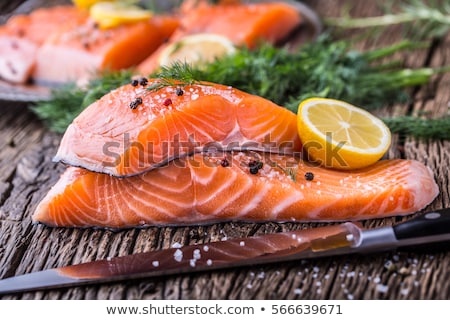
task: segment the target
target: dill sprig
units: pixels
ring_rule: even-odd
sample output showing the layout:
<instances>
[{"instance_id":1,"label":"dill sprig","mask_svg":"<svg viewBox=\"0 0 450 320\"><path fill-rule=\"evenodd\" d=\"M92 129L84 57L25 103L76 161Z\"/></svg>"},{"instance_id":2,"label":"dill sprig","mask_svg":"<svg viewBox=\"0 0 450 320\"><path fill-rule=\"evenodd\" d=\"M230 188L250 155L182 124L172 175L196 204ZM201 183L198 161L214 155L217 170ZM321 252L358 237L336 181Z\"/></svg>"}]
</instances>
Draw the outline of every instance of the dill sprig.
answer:
<instances>
[{"instance_id":1,"label":"dill sprig","mask_svg":"<svg viewBox=\"0 0 450 320\"><path fill-rule=\"evenodd\" d=\"M404 0L399 4L399 8L397 13L388 13L381 16L358 18L352 18L345 14L338 18L324 18L325 22L328 26L344 28L368 28L383 27L391 25L402 24L407 25L413 37L420 38L443 37L450 29L450 4L446 1L440 1ZM390 12L396 7L389 5L387 7Z\"/></svg>"},{"instance_id":2,"label":"dill sprig","mask_svg":"<svg viewBox=\"0 0 450 320\"><path fill-rule=\"evenodd\" d=\"M157 82L146 88L151 91L157 91L165 87L170 86L184 86L191 85L201 82L196 78L194 69L189 63L176 61L170 67L162 66L160 70L156 73L149 77L157 79Z\"/></svg>"},{"instance_id":3,"label":"dill sprig","mask_svg":"<svg viewBox=\"0 0 450 320\"><path fill-rule=\"evenodd\" d=\"M297 169L293 167L288 167L284 168L274 161L273 160L270 164L270 166L278 169L282 171L287 176L295 183L297 180Z\"/></svg>"},{"instance_id":4,"label":"dill sprig","mask_svg":"<svg viewBox=\"0 0 450 320\"><path fill-rule=\"evenodd\" d=\"M388 126L393 133L397 133L418 138L429 139L437 139L450 140L450 116L446 116L441 118L423 118L411 116L399 116L392 118L384 118L383 120Z\"/></svg>"}]
</instances>

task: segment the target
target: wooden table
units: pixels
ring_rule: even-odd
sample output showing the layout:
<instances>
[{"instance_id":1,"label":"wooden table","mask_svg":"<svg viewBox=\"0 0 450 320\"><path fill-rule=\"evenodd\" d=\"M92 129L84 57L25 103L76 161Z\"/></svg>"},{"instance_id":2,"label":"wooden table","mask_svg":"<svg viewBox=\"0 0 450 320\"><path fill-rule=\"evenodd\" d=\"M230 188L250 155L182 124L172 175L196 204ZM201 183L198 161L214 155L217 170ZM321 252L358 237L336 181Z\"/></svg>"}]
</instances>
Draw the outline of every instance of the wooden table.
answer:
<instances>
[{"instance_id":1,"label":"wooden table","mask_svg":"<svg viewBox=\"0 0 450 320\"><path fill-rule=\"evenodd\" d=\"M228 238L247 236L313 226L308 224L245 223L225 223L202 226L180 227L153 227L116 232L105 230L55 228L32 224L30 217L38 203L57 179L63 166L51 162L61 136L48 131L33 114L26 103L0 101L0 278L71 264L169 247L176 242L183 244L203 243ZM245 267L227 270L140 280L117 283L3 296L2 299L450 299L450 250L433 252L392 252L361 256L344 256L261 266ZM449 193L450 141L425 141L395 136L387 157L417 159L432 168L439 185L440 193L429 209L449 207ZM426 111L436 118L448 113L450 73L434 78L429 85L413 90L414 103L386 107L382 115L415 114ZM450 36L440 41L433 41L428 48L399 56L410 66L438 66L450 64ZM320 0L306 2L322 16L338 16L345 2ZM358 43L359 48L376 47L402 39L398 28L394 27L391 31ZM352 16L372 16L380 13L373 1L349 1ZM40 1L25 1L25 6L17 8L22 1L11 1L0 6L5 18L15 10L25 10ZM364 221L366 227L389 225L407 218L392 218Z\"/></svg>"}]
</instances>

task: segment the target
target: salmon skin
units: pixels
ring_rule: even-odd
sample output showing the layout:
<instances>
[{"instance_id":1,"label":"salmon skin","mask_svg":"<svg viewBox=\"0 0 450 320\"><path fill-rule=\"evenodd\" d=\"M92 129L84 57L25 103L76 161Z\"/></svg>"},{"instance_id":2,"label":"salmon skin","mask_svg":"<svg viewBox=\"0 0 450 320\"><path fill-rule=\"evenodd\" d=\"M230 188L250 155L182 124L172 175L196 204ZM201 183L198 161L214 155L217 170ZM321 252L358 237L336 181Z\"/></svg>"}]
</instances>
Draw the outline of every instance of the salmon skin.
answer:
<instances>
[{"instance_id":1,"label":"salmon skin","mask_svg":"<svg viewBox=\"0 0 450 320\"><path fill-rule=\"evenodd\" d=\"M301 152L301 145L297 131L296 114L263 98L243 92L232 87L210 83L202 83L185 86L167 86L157 90L150 90L151 87L160 83L159 79L140 79L140 83L125 85L110 92L84 110L66 130L54 160L93 171L121 177L136 175L163 165L171 160L208 149L233 150L249 149L285 153Z\"/></svg>"},{"instance_id":2,"label":"salmon skin","mask_svg":"<svg viewBox=\"0 0 450 320\"><path fill-rule=\"evenodd\" d=\"M286 3L281 2L251 3L238 3L241 1L230 1L227 3L211 4L207 1L185 1L180 9L180 26L174 33L166 44L164 44L138 66L138 71L144 75L149 74L159 67L159 57L164 48L188 35L203 33L218 34L226 37L232 41L236 46L246 46L250 48L256 47L259 43L264 42L274 44L278 44L286 40L290 34L300 26L302 22L302 17L300 12L294 7Z\"/></svg>"},{"instance_id":3,"label":"salmon skin","mask_svg":"<svg viewBox=\"0 0 450 320\"><path fill-rule=\"evenodd\" d=\"M229 153L196 154L191 157L178 159L163 167L135 176L122 179L73 167L67 169L60 179L38 206L32 219L50 226L73 227L101 227L117 229L153 225L179 225L233 221L326 221L357 220L413 213L423 208L437 196L438 188L430 170L418 161L410 160L383 160L365 169L349 171L337 171L311 165L298 158L267 153L237 152Z\"/></svg>"}]
</instances>

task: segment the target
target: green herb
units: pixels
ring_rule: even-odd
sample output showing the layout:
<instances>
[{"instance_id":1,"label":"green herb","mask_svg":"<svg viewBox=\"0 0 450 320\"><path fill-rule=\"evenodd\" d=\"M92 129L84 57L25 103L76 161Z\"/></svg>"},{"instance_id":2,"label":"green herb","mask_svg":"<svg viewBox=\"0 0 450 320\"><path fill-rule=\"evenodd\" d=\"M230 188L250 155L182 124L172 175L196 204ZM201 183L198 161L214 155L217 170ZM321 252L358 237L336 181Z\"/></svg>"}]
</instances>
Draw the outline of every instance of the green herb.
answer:
<instances>
[{"instance_id":1,"label":"green herb","mask_svg":"<svg viewBox=\"0 0 450 320\"><path fill-rule=\"evenodd\" d=\"M425 119L417 117L409 116L400 116L402 117L388 118L384 118L383 120L388 126L393 133L397 133L415 137L419 138L430 139L439 139L450 140L450 115L442 118L430 119Z\"/></svg>"},{"instance_id":2,"label":"green herb","mask_svg":"<svg viewBox=\"0 0 450 320\"><path fill-rule=\"evenodd\" d=\"M402 50L418 47L415 43L404 41L386 48L375 49L365 52L360 52L352 50L348 41L332 41L331 36L324 35L314 42L303 47L297 51L293 52L264 45L256 50L241 49L237 54L223 58L205 66L200 70L193 70L193 78L230 85L250 93L264 97L295 112L300 101L310 97L330 97L343 100L366 109L381 107L393 102L406 102L410 95L403 89L427 83L432 75L446 70L426 68L408 69L382 64L381 59Z\"/></svg>"},{"instance_id":3,"label":"green herb","mask_svg":"<svg viewBox=\"0 0 450 320\"><path fill-rule=\"evenodd\" d=\"M175 62L169 67L162 66L160 71L156 74L151 75L152 78L157 78L158 80L156 83L148 87L148 90L152 91L156 91L168 86L181 86L192 85L200 81L195 78L195 72L192 66L186 63L179 62Z\"/></svg>"},{"instance_id":4,"label":"green herb","mask_svg":"<svg viewBox=\"0 0 450 320\"><path fill-rule=\"evenodd\" d=\"M400 3L398 13L390 13L380 16L359 18L352 18L345 14L338 18L326 18L325 23L330 26L345 28L367 28L382 27L397 24L406 24L412 32L412 36L421 38L428 37L441 37L445 35L450 28L450 5L444 1L435 1L410 0ZM387 7L390 12L396 8L389 4Z\"/></svg>"},{"instance_id":5,"label":"green herb","mask_svg":"<svg viewBox=\"0 0 450 320\"><path fill-rule=\"evenodd\" d=\"M297 171L296 169L292 167L288 167L284 168L280 166L277 162L273 161L271 162L271 166L277 168L283 172L285 174L290 177L291 180L295 183L297 179L296 180L297 175Z\"/></svg>"},{"instance_id":6,"label":"green herb","mask_svg":"<svg viewBox=\"0 0 450 320\"><path fill-rule=\"evenodd\" d=\"M170 67L164 67L161 71L149 76L160 78L159 82L148 89L157 90L166 86L182 86L196 83L201 80L225 84L265 98L296 112L299 102L310 97L326 97L339 99L369 110L389 105L398 102L406 102L410 99L409 92L405 89L427 83L434 74L450 71L448 68L431 68L405 69L397 62L385 64L383 58L392 56L396 52L417 47L417 43L403 41L391 46L363 52L352 50L348 41L334 41L328 36L324 35L314 42L304 46L299 50L294 52L265 45L255 50L241 49L234 55L222 58L200 68L195 68L183 63L177 63ZM129 82L132 75L131 71L107 74L90 82L86 89L78 89L72 84L54 92L52 100L38 103L34 110L54 131L62 132L72 120L89 104L116 87ZM410 118L399 118L394 126L408 125ZM446 135L441 135L437 132L433 137L446 139ZM416 134L413 130L407 134ZM446 122L438 124L445 126Z\"/></svg>"}]
</instances>

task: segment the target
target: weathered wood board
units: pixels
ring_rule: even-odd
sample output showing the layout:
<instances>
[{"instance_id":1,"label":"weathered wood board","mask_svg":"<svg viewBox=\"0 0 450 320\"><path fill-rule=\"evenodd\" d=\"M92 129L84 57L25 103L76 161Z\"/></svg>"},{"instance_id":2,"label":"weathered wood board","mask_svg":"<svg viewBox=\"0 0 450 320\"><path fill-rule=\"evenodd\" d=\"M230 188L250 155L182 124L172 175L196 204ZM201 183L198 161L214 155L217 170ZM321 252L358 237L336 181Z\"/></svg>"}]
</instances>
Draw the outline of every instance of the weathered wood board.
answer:
<instances>
[{"instance_id":1,"label":"weathered wood board","mask_svg":"<svg viewBox=\"0 0 450 320\"><path fill-rule=\"evenodd\" d=\"M218 240L314 226L318 224L230 223L184 227L153 227L116 232L107 230L51 228L32 224L30 217L37 204L58 178L64 166L51 162L61 136L48 131L36 118L25 103L0 101L0 278L71 264L169 247L175 243L187 244L204 243ZM450 299L450 249L434 252L392 252L361 256L346 256L226 270L100 285L44 291L4 296L1 299ZM441 208L450 206L450 141L425 141L395 136L388 158L401 157L419 160L432 168L439 185L440 194L429 208ZM417 114L426 110L431 116L438 117L448 113L450 73L437 78L429 85L414 91L414 101L409 104L392 106L384 110L383 114ZM440 66L450 64L450 35L441 41L412 55L406 53L401 57L409 66ZM375 2L311 0L306 2L320 14L326 16L338 16L344 3L352 4L350 14L354 16L372 16L380 13ZM375 47L401 39L401 33L397 27L390 32L362 41L361 48ZM30 0L1 3L0 8L4 19L16 10L40 2ZM390 225L405 218L391 218L363 222L368 227Z\"/></svg>"}]
</instances>

